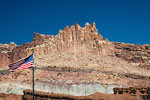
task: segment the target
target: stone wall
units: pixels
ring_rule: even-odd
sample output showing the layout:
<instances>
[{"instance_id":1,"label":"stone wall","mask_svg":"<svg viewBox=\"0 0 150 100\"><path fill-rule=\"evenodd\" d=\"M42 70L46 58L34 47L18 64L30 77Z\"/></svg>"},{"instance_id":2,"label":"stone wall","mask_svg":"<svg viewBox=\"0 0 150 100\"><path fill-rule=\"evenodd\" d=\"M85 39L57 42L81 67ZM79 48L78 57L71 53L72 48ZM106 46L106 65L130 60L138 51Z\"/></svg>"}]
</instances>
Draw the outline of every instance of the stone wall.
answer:
<instances>
[{"instance_id":1,"label":"stone wall","mask_svg":"<svg viewBox=\"0 0 150 100\"><path fill-rule=\"evenodd\" d=\"M34 95L36 96L34 96L35 100L60 100L58 99L63 100L95 100L91 98L90 97L80 96L75 96L60 94L56 94L43 92L35 91ZM33 96L32 97L33 93L32 90L24 90L23 93L24 91L23 100L32 100Z\"/></svg>"},{"instance_id":2,"label":"stone wall","mask_svg":"<svg viewBox=\"0 0 150 100\"><path fill-rule=\"evenodd\" d=\"M128 94L134 96L138 95L145 100L149 100L150 98L150 87L132 87L128 88L114 88L113 91L114 89L114 94L120 94L118 95Z\"/></svg>"},{"instance_id":3,"label":"stone wall","mask_svg":"<svg viewBox=\"0 0 150 100\"><path fill-rule=\"evenodd\" d=\"M150 87L132 87L128 88L116 88L112 89L114 90L114 95L106 95L98 94L98 92L96 97L96 93L91 95L85 96L75 96L60 94L49 93L37 91L35 91L35 96L36 100L52 100L50 99L55 100L59 100L57 99L66 100L71 100L69 99L74 100L102 100L100 99L105 100L149 100L150 98ZM23 100L28 100L32 99L32 90L24 90Z\"/></svg>"}]
</instances>

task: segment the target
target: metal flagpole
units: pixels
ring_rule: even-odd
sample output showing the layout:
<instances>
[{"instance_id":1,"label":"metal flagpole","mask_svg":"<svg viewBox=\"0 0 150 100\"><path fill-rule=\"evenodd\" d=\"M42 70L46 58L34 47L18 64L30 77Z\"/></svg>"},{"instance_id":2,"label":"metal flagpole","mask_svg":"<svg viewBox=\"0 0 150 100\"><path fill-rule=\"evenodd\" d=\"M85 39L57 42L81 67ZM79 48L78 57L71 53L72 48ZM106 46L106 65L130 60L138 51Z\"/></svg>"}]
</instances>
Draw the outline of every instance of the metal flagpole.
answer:
<instances>
[{"instance_id":1,"label":"metal flagpole","mask_svg":"<svg viewBox=\"0 0 150 100\"><path fill-rule=\"evenodd\" d=\"M33 58L33 69L32 67L33 71L33 100L34 100L34 50L32 50Z\"/></svg>"},{"instance_id":2,"label":"metal flagpole","mask_svg":"<svg viewBox=\"0 0 150 100\"><path fill-rule=\"evenodd\" d=\"M34 100L34 66L33 68L33 100Z\"/></svg>"}]
</instances>

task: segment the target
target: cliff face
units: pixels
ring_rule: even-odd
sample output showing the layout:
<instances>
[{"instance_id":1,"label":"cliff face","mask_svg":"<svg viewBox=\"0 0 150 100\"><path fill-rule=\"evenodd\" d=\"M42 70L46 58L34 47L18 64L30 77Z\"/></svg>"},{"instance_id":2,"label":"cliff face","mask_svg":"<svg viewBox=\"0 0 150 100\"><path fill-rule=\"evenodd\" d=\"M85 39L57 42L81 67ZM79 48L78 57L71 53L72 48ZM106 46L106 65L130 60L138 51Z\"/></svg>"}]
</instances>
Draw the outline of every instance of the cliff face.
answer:
<instances>
[{"instance_id":1,"label":"cliff face","mask_svg":"<svg viewBox=\"0 0 150 100\"><path fill-rule=\"evenodd\" d=\"M34 33L34 37L32 41L32 42L17 46L13 44L7 45L9 44L0 44L0 67L2 67L6 66L11 63L15 62L18 60L31 54L31 50L34 49L35 55L36 56L40 56L49 54L53 52L69 52L75 54L81 54L104 55L109 56L107 55L115 56L119 58L123 59L129 62L129 63L133 63L137 65L142 67L149 68L150 64L150 45L146 45L140 46L142 45L136 45L125 43L115 42L111 42L107 40L104 40L102 36L99 34L97 29L95 23L92 24L86 23L84 27L80 27L76 22L75 24L71 26L72 27L67 26L62 30L59 31L58 35L52 36L54 35L43 35L38 33Z\"/></svg>"},{"instance_id":2,"label":"cliff face","mask_svg":"<svg viewBox=\"0 0 150 100\"><path fill-rule=\"evenodd\" d=\"M114 55L113 49L114 47L114 45L110 42L106 40L103 40L103 38L98 32L96 28L95 23L94 23L91 25L87 23L86 24L84 28L81 28L78 24L72 25L69 29L69 26L66 26L64 30L60 30L58 34L59 35L54 36L46 35L41 35L37 33L34 34L34 38L32 42L36 44L41 44L43 45L39 45L36 49L36 54L40 55L49 53L55 51L53 52L69 51L67 52L77 53L90 54L88 53L99 54L110 55Z\"/></svg>"},{"instance_id":3,"label":"cliff face","mask_svg":"<svg viewBox=\"0 0 150 100\"><path fill-rule=\"evenodd\" d=\"M80 27L76 22L74 26L73 24L69 29L69 26L66 26L64 30L60 30L58 34L59 35L54 36L50 35L41 35L38 33L34 33L34 37L32 42L17 46L16 46L12 48L7 52L0 52L1 59L0 63L2 64L0 66L6 66L10 63L12 63L30 54L31 54L31 50L34 49L35 55L35 56L44 55L48 54L52 52L61 52L65 51L70 52L75 54L79 53L84 54L90 54L101 55L99 54L106 55L114 55L114 44L107 40L103 40L103 37L99 34L98 33L95 23L91 24L91 25L88 23L85 24L84 28Z\"/></svg>"},{"instance_id":4,"label":"cliff face","mask_svg":"<svg viewBox=\"0 0 150 100\"><path fill-rule=\"evenodd\" d=\"M125 60L129 62L129 63L133 63L140 67L141 67L145 68L150 69L150 45L146 44L142 46L138 44L137 45L126 43L127 44L123 43L116 42L114 43L115 49L115 56L116 56Z\"/></svg>"},{"instance_id":5,"label":"cliff face","mask_svg":"<svg viewBox=\"0 0 150 100\"><path fill-rule=\"evenodd\" d=\"M16 47L16 44L12 43L8 44L0 44L0 67L5 66L10 63L10 58L11 60L10 56L13 49L14 48Z\"/></svg>"},{"instance_id":6,"label":"cliff face","mask_svg":"<svg viewBox=\"0 0 150 100\"><path fill-rule=\"evenodd\" d=\"M70 26L72 27L67 26L62 30L59 31L58 35L52 36L54 35L43 35L38 33L34 33L34 37L32 41L28 43L21 45L16 46L14 43L8 44L0 44L0 67L5 67L0 69L0 82L8 82L12 83L21 82L21 84L32 84L32 77L31 79L32 71L29 69L23 70L19 70L13 73L9 74L8 66L7 65L25 57L29 56L32 52L34 50L35 57L34 62L35 68L36 66L35 73L35 83L53 84L61 87L66 85L77 84L81 85L87 83L87 84L98 83L104 86L109 86L115 85L124 87L139 86L149 86L150 72L149 68L150 64L150 45L136 45L125 43L115 42L111 42L108 40L104 40L102 36L97 31L95 23L91 24L86 23L83 28L77 24ZM5 90L2 85L1 88ZM11 87L14 87L13 83ZM50 85L45 85L44 87ZM44 88L39 88L42 90Z\"/></svg>"}]
</instances>

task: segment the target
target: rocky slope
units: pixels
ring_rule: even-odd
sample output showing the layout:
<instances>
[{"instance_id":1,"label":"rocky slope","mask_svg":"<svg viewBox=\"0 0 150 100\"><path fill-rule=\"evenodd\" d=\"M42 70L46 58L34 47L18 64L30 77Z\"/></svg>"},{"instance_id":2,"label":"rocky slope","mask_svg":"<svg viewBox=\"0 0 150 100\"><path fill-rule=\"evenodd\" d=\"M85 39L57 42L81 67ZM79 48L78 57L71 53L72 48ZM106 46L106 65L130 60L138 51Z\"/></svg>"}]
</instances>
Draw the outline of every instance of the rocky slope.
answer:
<instances>
[{"instance_id":1,"label":"rocky slope","mask_svg":"<svg viewBox=\"0 0 150 100\"><path fill-rule=\"evenodd\" d=\"M32 41L28 43L21 45L16 46L14 43L8 44L0 44L0 67L5 67L9 64L15 62L20 59L30 54L32 49L34 49L36 55L38 56L45 55L49 54L53 52L67 52L65 51L75 54L86 54L114 56L121 58L122 58L130 63L133 63L140 66L144 66L144 64L148 68L150 61L150 45L146 44L142 46L138 44L137 45L126 43L115 42L111 42L106 39L104 40L102 36L99 34L97 29L95 23L92 24L86 23L84 27L80 27L76 22L74 26L73 24L69 29L69 26L65 26L64 30L59 30L59 31L58 35L54 36L50 35L43 35L38 33L34 33L34 37Z\"/></svg>"},{"instance_id":2,"label":"rocky slope","mask_svg":"<svg viewBox=\"0 0 150 100\"><path fill-rule=\"evenodd\" d=\"M113 51L114 46L113 43L110 42L106 40L103 40L103 38L98 32L94 23L91 25L88 23L87 22L84 28L81 28L78 24L72 25L69 29L69 26L66 26L64 30L60 30L58 34L59 35L54 36L48 35L41 35L38 33L34 33L34 37L32 42L21 45L15 47L11 50L6 52L1 51L1 55L0 59L1 67L4 66L8 65L8 64L16 61L23 57L24 57L30 54L31 53L31 49L34 49L35 51L35 55L46 55L52 52L61 52L66 51L74 53L80 53L87 54L91 53L92 54L96 54L101 55L99 54L108 55L114 55L114 49ZM3 59L8 60L8 61L4 63L1 59ZM6 55L8 56L3 56Z\"/></svg>"},{"instance_id":3,"label":"rocky slope","mask_svg":"<svg viewBox=\"0 0 150 100\"><path fill-rule=\"evenodd\" d=\"M140 67L144 67L144 66L143 65L147 65L147 67L145 66L145 68L148 68L149 70L149 67L148 67L150 63L150 45L146 44L145 44L142 46L138 44L137 45L126 43L127 44L123 43L116 42L114 43L115 47L115 56L120 57L118 58L122 58L130 63L134 63L140 66Z\"/></svg>"},{"instance_id":4,"label":"rocky slope","mask_svg":"<svg viewBox=\"0 0 150 100\"><path fill-rule=\"evenodd\" d=\"M146 44L142 46L137 44L137 45L127 43L113 42L103 38L97 31L95 23L92 24L86 23L84 27L80 27L76 22L75 25L70 26L72 27L67 26L62 30L59 31L58 35L53 36L51 35L43 35L38 33L34 33L34 37L32 41L28 43L21 45L16 46L14 43L8 44L0 44L0 82L21 82L24 84L32 84L32 70L20 70L10 74L8 70L8 64L15 62L20 59L26 57L31 54L33 49L35 55L34 64L36 68L35 71L35 80L36 84L40 83L42 82L60 86L71 84L71 85L90 84L97 83L107 87L107 85L115 85L124 87L135 86L146 86L150 85L149 80L150 82L150 45Z\"/></svg>"}]
</instances>

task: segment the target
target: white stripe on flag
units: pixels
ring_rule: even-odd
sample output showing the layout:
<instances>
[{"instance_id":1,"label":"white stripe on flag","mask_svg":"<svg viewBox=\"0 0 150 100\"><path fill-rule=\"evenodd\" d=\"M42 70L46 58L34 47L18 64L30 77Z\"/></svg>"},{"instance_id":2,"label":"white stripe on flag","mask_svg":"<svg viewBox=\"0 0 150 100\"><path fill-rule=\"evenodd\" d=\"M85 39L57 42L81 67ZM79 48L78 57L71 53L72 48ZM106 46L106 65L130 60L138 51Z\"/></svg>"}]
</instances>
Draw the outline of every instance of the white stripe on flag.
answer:
<instances>
[{"instance_id":1,"label":"white stripe on flag","mask_svg":"<svg viewBox=\"0 0 150 100\"><path fill-rule=\"evenodd\" d=\"M33 68L33 61L31 61L26 64L24 64L17 68L16 70L26 69L31 68Z\"/></svg>"}]
</instances>

